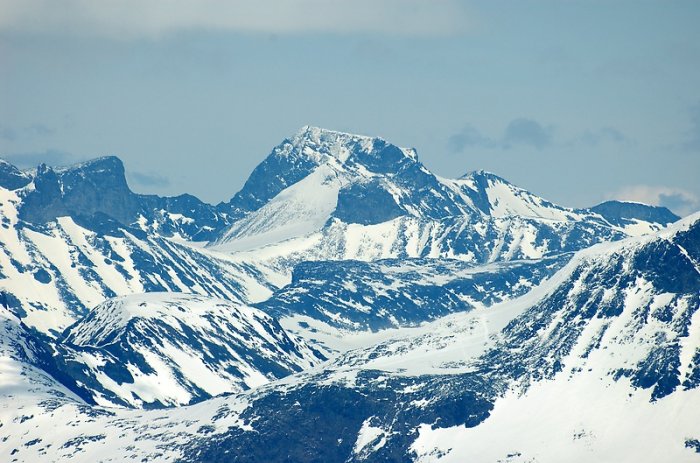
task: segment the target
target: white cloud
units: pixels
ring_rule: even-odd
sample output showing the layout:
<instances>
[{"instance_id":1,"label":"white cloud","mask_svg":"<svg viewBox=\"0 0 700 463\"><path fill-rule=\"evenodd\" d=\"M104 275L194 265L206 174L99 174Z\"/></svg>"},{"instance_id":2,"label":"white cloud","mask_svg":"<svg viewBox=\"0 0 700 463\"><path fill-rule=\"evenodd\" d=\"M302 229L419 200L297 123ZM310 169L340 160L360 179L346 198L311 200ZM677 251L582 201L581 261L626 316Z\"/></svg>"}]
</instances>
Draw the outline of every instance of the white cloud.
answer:
<instances>
[{"instance_id":1,"label":"white cloud","mask_svg":"<svg viewBox=\"0 0 700 463\"><path fill-rule=\"evenodd\" d=\"M607 195L606 199L613 199L627 201L633 201L653 205L666 207L681 216L685 216L700 210L700 198L695 194L689 191L678 188L661 186L639 185L631 185L623 188Z\"/></svg>"},{"instance_id":2,"label":"white cloud","mask_svg":"<svg viewBox=\"0 0 700 463\"><path fill-rule=\"evenodd\" d=\"M471 16L459 0L0 0L0 31L11 31L29 33L60 33L117 38L155 38L185 30L227 30L245 32L288 34L315 32L343 34L361 32L406 36L437 36L457 34L471 28Z\"/></svg>"}]
</instances>

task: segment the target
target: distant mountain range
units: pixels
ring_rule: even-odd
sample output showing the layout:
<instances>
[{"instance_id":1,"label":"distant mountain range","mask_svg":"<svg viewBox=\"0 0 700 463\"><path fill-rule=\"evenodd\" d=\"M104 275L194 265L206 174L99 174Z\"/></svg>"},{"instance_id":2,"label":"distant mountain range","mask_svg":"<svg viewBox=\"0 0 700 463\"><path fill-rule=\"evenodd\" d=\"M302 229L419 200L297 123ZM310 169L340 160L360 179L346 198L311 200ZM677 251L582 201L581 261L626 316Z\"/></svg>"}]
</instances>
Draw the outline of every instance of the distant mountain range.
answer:
<instances>
[{"instance_id":1,"label":"distant mountain range","mask_svg":"<svg viewBox=\"0 0 700 463\"><path fill-rule=\"evenodd\" d=\"M396 147L384 140L306 126L272 150L230 201L211 206L188 194L170 198L132 193L119 158L107 157L68 167L40 167L24 171L0 160L0 457L4 461L295 461L342 462L445 461L693 461L700 449L700 430L694 413L700 406L700 215L681 219L663 207L611 201L584 210L555 205L488 172L475 171L453 180L436 176L421 164L415 150Z\"/></svg>"}]
</instances>

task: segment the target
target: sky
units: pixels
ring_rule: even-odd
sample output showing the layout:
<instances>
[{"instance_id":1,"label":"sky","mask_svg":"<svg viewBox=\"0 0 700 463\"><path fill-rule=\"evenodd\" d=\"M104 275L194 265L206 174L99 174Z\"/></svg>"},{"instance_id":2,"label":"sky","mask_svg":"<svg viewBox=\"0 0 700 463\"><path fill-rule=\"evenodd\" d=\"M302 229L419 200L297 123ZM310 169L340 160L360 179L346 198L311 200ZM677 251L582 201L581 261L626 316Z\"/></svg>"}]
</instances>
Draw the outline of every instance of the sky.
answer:
<instances>
[{"instance_id":1,"label":"sky","mask_svg":"<svg viewBox=\"0 0 700 463\"><path fill-rule=\"evenodd\" d=\"M634 200L668 207L681 216L700 209L700 1L559 0L555 1L357 0L0 0L0 156L19 166L63 165L105 155L116 155L124 161L130 186L137 192L170 195L191 193L212 204L229 200L272 148L307 124L383 138L400 146L416 148L423 163L439 176L454 177L483 168L563 206L587 207L608 199Z\"/></svg>"}]
</instances>

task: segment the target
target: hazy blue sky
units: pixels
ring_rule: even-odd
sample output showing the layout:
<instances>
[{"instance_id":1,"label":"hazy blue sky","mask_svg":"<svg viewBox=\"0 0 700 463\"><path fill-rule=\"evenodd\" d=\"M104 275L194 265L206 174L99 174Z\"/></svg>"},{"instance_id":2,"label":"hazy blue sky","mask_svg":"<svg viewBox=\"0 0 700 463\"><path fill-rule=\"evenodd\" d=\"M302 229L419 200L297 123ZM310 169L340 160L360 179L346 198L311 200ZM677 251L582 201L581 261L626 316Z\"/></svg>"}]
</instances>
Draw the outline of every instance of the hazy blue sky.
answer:
<instances>
[{"instance_id":1,"label":"hazy blue sky","mask_svg":"<svg viewBox=\"0 0 700 463\"><path fill-rule=\"evenodd\" d=\"M439 175L454 177L471 170L487 169L547 198L567 206L587 206L611 197L664 204L683 214L700 208L700 1L612 1L302 0L100 0L0 0L0 156L22 165L61 164L112 153L125 161L132 188L139 192L166 194L192 193L211 203L229 199L271 148L306 124L384 137L395 144L417 148L422 162Z\"/></svg>"}]
</instances>

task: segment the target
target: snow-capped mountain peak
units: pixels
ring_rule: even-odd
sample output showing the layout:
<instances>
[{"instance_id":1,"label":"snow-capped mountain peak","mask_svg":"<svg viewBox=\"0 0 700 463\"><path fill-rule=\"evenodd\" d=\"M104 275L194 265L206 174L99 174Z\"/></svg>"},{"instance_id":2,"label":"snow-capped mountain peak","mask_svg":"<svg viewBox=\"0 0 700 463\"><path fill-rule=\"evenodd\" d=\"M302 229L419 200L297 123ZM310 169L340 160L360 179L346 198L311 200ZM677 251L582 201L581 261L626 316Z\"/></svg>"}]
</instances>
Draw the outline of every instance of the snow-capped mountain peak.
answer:
<instances>
[{"instance_id":1,"label":"snow-capped mountain peak","mask_svg":"<svg viewBox=\"0 0 700 463\"><path fill-rule=\"evenodd\" d=\"M494 217L520 216L562 221L581 220L583 215L576 214L574 210L557 205L509 182L496 174L482 170L466 173L458 179L452 180L471 201L474 206L484 213Z\"/></svg>"},{"instance_id":2,"label":"snow-capped mountain peak","mask_svg":"<svg viewBox=\"0 0 700 463\"><path fill-rule=\"evenodd\" d=\"M242 188L227 204L240 215L259 209L283 190L298 182L313 172L318 166L326 164L338 170L349 172L362 176L382 175L395 172L404 165L418 163L415 150L396 147L380 138L357 135L309 126L305 126L293 136L275 147L272 151L253 171Z\"/></svg>"},{"instance_id":3,"label":"snow-capped mountain peak","mask_svg":"<svg viewBox=\"0 0 700 463\"><path fill-rule=\"evenodd\" d=\"M398 147L380 138L351 134L307 126L273 149L272 153L255 169L242 189L229 203L238 217L211 245L221 252L253 252L277 243L285 243L276 250L266 249L265 254L274 258L301 260L334 260L339 258L369 260L378 258L446 256L481 262L517 258L538 258L548 254L577 250L597 242L657 231L668 223L665 216L637 211L619 210L615 213L562 207L513 184L494 174L483 171L471 172L457 179L441 178L430 172L418 159L415 150ZM626 219L626 215L633 212L640 219Z\"/></svg>"},{"instance_id":4,"label":"snow-capped mountain peak","mask_svg":"<svg viewBox=\"0 0 700 463\"><path fill-rule=\"evenodd\" d=\"M336 159L342 163L346 163L352 158L351 162L360 163L364 160L375 158L389 163L400 161L404 156L417 162L417 155L414 149L400 148L379 137L373 137L337 131L311 126L304 126L291 140L292 146L296 147L302 155L313 156L321 162L327 161L326 155Z\"/></svg>"},{"instance_id":5,"label":"snow-capped mountain peak","mask_svg":"<svg viewBox=\"0 0 700 463\"><path fill-rule=\"evenodd\" d=\"M372 137L331 130L308 125L303 127L290 139L291 145L298 149L298 154L310 156L316 156L321 162L324 155L333 157L344 163L351 153L350 149L357 146L360 146L367 150L371 149L375 142L382 140L377 137Z\"/></svg>"}]
</instances>

